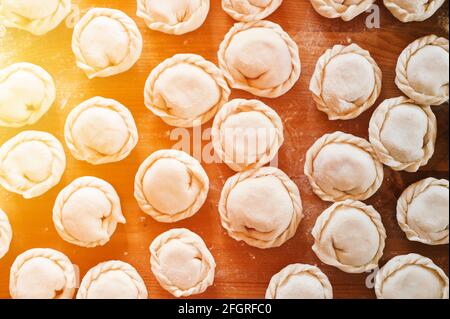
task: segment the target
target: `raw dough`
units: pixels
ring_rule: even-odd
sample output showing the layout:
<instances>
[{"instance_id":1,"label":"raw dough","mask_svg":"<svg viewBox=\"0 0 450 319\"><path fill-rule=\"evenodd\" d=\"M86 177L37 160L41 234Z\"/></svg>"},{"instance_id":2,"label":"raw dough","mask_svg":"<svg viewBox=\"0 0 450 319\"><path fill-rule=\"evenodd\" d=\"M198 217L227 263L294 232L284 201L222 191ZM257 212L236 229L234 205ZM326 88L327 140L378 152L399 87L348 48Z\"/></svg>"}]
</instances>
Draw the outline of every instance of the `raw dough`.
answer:
<instances>
[{"instance_id":1,"label":"raw dough","mask_svg":"<svg viewBox=\"0 0 450 319\"><path fill-rule=\"evenodd\" d=\"M52 249L31 249L18 256L11 267L10 274L10 294L13 299L72 299L76 286L76 274L75 269L71 261L62 253Z\"/></svg>"},{"instance_id":2,"label":"raw dough","mask_svg":"<svg viewBox=\"0 0 450 319\"><path fill-rule=\"evenodd\" d=\"M114 188L108 183L100 179L93 177L82 177L77 179L61 191L56 200L53 210L53 221L58 234L65 240L70 243L83 247L91 248L104 245L108 242L115 231L118 223L126 224L126 222L121 210L120 200Z\"/></svg>"},{"instance_id":3,"label":"raw dough","mask_svg":"<svg viewBox=\"0 0 450 319\"><path fill-rule=\"evenodd\" d=\"M93 8L87 12L75 26L72 41L72 49L75 55L77 62L77 66L83 70L90 79L97 77L107 77L127 71L136 63L142 53L143 41L141 34L135 22L123 12L119 10L102 8Z\"/></svg>"},{"instance_id":4,"label":"raw dough","mask_svg":"<svg viewBox=\"0 0 450 319\"><path fill-rule=\"evenodd\" d=\"M182 151L172 150L161 150L154 153L145 160L140 167L137 173L135 181L135 196L141 209L156 220L160 222L171 223L176 222L191 217L202 207L206 200L209 190L209 178L201 165L198 161Z\"/></svg>"},{"instance_id":5,"label":"raw dough","mask_svg":"<svg viewBox=\"0 0 450 319\"><path fill-rule=\"evenodd\" d=\"M401 54L398 61L396 71L396 83L400 90L413 100L422 105L440 105L449 101L449 40L444 38L440 38L434 35L430 35L419 39L410 44Z\"/></svg>"},{"instance_id":6,"label":"raw dough","mask_svg":"<svg viewBox=\"0 0 450 319\"><path fill-rule=\"evenodd\" d=\"M120 261L107 261L99 264L87 272L82 281L76 297L78 299L147 299L148 293L145 284L143 280L134 267L127 263Z\"/></svg>"},{"instance_id":7,"label":"raw dough","mask_svg":"<svg viewBox=\"0 0 450 319\"><path fill-rule=\"evenodd\" d=\"M398 256L389 261L377 274L375 280L375 291L378 299L449 299L449 280L444 271L435 264L430 259L417 254L410 254L408 255Z\"/></svg>"},{"instance_id":8,"label":"raw dough","mask_svg":"<svg viewBox=\"0 0 450 319\"><path fill-rule=\"evenodd\" d=\"M15 28L25 30L35 35L43 35L54 29L64 20L71 10L71 0L65 0L0 0L0 21L7 27Z\"/></svg>"},{"instance_id":9,"label":"raw dough","mask_svg":"<svg viewBox=\"0 0 450 319\"><path fill-rule=\"evenodd\" d=\"M173 229L162 234L155 239L150 246L151 259L150 260L152 272L162 287L176 297L186 297L197 294L203 293L214 281L215 269L216 265L213 257L200 236L186 229Z\"/></svg>"},{"instance_id":10,"label":"raw dough","mask_svg":"<svg viewBox=\"0 0 450 319\"><path fill-rule=\"evenodd\" d=\"M384 0L384 3L387 9L399 20L403 22L422 21L426 20L435 14L438 9L444 4L445 0Z\"/></svg>"},{"instance_id":11,"label":"raw dough","mask_svg":"<svg viewBox=\"0 0 450 319\"><path fill-rule=\"evenodd\" d=\"M195 30L201 27L205 21L208 15L210 7L210 0L138 0L137 3L138 7L137 12L137 16L143 18L148 27L153 30L163 32L168 34L181 35Z\"/></svg>"},{"instance_id":12,"label":"raw dough","mask_svg":"<svg viewBox=\"0 0 450 319\"><path fill-rule=\"evenodd\" d=\"M96 165L117 162L127 157L137 144L138 140L138 133L136 125L131 112L124 106L115 100L98 97L94 97L84 102L72 110L66 121L65 128L65 139L68 147L72 154L76 159L86 161L92 164Z\"/></svg>"},{"instance_id":13,"label":"raw dough","mask_svg":"<svg viewBox=\"0 0 450 319\"><path fill-rule=\"evenodd\" d=\"M36 65L28 63L16 63L0 71L0 127L21 127L27 125L35 124L49 109L54 102L56 97L56 93L55 84L52 77L43 69Z\"/></svg>"},{"instance_id":14,"label":"raw dough","mask_svg":"<svg viewBox=\"0 0 450 319\"><path fill-rule=\"evenodd\" d=\"M376 193L382 184L384 177L383 165L377 160L374 149L369 142L361 138L348 134L340 132L325 135L317 141L307 152L305 166L305 174L309 180L314 192L323 200L332 202L343 201L347 199L360 200L366 200Z\"/></svg>"},{"instance_id":15,"label":"raw dough","mask_svg":"<svg viewBox=\"0 0 450 319\"><path fill-rule=\"evenodd\" d=\"M219 158L235 171L242 171L247 169L258 168L263 166L273 160L284 141L283 126L282 120L275 111L263 103L257 100L251 100L235 99L224 105L215 117L212 132L212 140L215 151Z\"/></svg>"},{"instance_id":16,"label":"raw dough","mask_svg":"<svg viewBox=\"0 0 450 319\"><path fill-rule=\"evenodd\" d=\"M63 147L59 141L52 135L46 132L32 131L25 131L20 133L5 143L0 148L0 185L9 191L21 195L26 199L37 197L42 195L59 183L66 167L66 158Z\"/></svg>"},{"instance_id":17,"label":"raw dough","mask_svg":"<svg viewBox=\"0 0 450 319\"><path fill-rule=\"evenodd\" d=\"M362 273L376 268L385 248L386 232L382 222L380 214L371 206L368 206L361 202L350 200L336 203L322 213L318 218L312 232L315 242L312 248L321 261L329 265L334 266L347 273Z\"/></svg>"},{"instance_id":18,"label":"raw dough","mask_svg":"<svg viewBox=\"0 0 450 319\"><path fill-rule=\"evenodd\" d=\"M262 20L269 16L277 10L282 4L283 0L222 0L222 7L224 11L234 19L238 21L245 22L249 22L253 21Z\"/></svg>"},{"instance_id":19,"label":"raw dough","mask_svg":"<svg viewBox=\"0 0 450 319\"><path fill-rule=\"evenodd\" d=\"M321 15L327 18L340 18L345 21L349 21L359 15L363 13L371 7L375 0L310 0L315 10Z\"/></svg>"},{"instance_id":20,"label":"raw dough","mask_svg":"<svg viewBox=\"0 0 450 319\"><path fill-rule=\"evenodd\" d=\"M4 257L9 250L10 244L12 239L12 235L13 235L11 226L7 215L0 208L0 259Z\"/></svg>"},{"instance_id":21,"label":"raw dough","mask_svg":"<svg viewBox=\"0 0 450 319\"><path fill-rule=\"evenodd\" d=\"M223 227L232 238L238 241L243 241L249 245L262 249L279 247L294 236L303 217L302 203L299 191L295 183L281 170L271 167L265 167L258 169L245 171L230 178L223 188L219 204L219 211Z\"/></svg>"},{"instance_id":22,"label":"raw dough","mask_svg":"<svg viewBox=\"0 0 450 319\"><path fill-rule=\"evenodd\" d=\"M412 185L407 188L399 199L397 206L397 219L401 228L406 234L409 240L419 242L430 245L441 245L449 243L449 184L448 180L440 180L433 178L428 178Z\"/></svg>"},{"instance_id":23,"label":"raw dough","mask_svg":"<svg viewBox=\"0 0 450 319\"><path fill-rule=\"evenodd\" d=\"M311 265L299 264L294 264L288 266L276 275L272 277L268 288L266 292L266 299L333 299L333 290L328 278L319 268Z\"/></svg>"},{"instance_id":24,"label":"raw dough","mask_svg":"<svg viewBox=\"0 0 450 319\"><path fill-rule=\"evenodd\" d=\"M437 119L429 106L420 106L410 99L403 97L399 97L386 100L377 108L373 115L369 125L369 131L370 141L374 148L379 160L384 164L398 171L404 170L408 172L417 172L419 168L426 165L434 154L437 131Z\"/></svg>"},{"instance_id":25,"label":"raw dough","mask_svg":"<svg viewBox=\"0 0 450 319\"><path fill-rule=\"evenodd\" d=\"M326 113L330 120L345 120L354 119L374 105L381 92L382 82L382 73L377 64L368 51L364 50L356 44L352 44L348 46L337 45L332 48L327 50L319 59L310 83L310 90L317 105L318 109Z\"/></svg>"},{"instance_id":26,"label":"raw dough","mask_svg":"<svg viewBox=\"0 0 450 319\"><path fill-rule=\"evenodd\" d=\"M144 91L146 107L168 124L173 126L182 127L190 127L199 126L209 121L229 98L231 92L225 79L223 73L217 66L198 55L192 54L178 54L171 58L166 60L159 65L152 71L147 80Z\"/></svg>"},{"instance_id":27,"label":"raw dough","mask_svg":"<svg viewBox=\"0 0 450 319\"><path fill-rule=\"evenodd\" d=\"M221 44L218 54L219 64L232 88L246 91L260 97L277 98L289 91L299 79L301 72L301 65L298 46L288 34L277 24L265 20L246 23L238 23L230 30Z\"/></svg>"}]
</instances>

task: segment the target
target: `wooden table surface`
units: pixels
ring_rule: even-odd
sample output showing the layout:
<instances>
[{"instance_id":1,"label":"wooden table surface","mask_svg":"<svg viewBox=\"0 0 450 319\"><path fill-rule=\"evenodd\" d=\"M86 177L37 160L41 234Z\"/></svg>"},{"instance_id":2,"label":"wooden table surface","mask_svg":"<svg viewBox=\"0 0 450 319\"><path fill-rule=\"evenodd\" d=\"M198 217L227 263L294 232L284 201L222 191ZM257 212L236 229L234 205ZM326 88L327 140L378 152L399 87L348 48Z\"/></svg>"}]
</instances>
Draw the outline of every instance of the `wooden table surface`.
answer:
<instances>
[{"instance_id":1,"label":"wooden table surface","mask_svg":"<svg viewBox=\"0 0 450 319\"><path fill-rule=\"evenodd\" d=\"M164 59L178 53L197 53L217 64L216 52L221 41L234 22L222 11L219 0L211 0L211 9L208 19L201 29L187 35L178 37L150 31L136 15L136 2L131 0L74 1L84 14L91 7L109 7L122 9L138 23L144 39L144 49L142 57L131 71L114 77L89 81L76 66L71 49L71 30L63 25L56 30L42 37L35 37L21 31L8 30L0 41L0 69L15 62L26 61L43 66L55 77L58 93L57 101L48 114L35 125L19 129L0 128L0 144L24 130L29 129L49 131L63 142L63 127L68 112L81 102L96 95L117 99L130 108L136 120L140 135L140 142L131 155L120 163L96 167L75 160L66 149L68 160L67 169L59 185L41 197L27 201L0 188L0 207L9 214L14 233L10 251L0 262L0 298L9 298L9 269L16 256L26 250L39 247L56 249L66 254L79 268L82 276L92 267L101 262L116 259L128 262L135 266L146 282L150 298L171 298L170 294L159 286L150 270L148 247L152 240L161 233L174 227L186 227L203 237L217 262L215 282L200 298L263 298L270 278L281 269L291 263L306 263L318 265L330 278L336 298L374 298L374 291L366 287L366 281L371 282L371 274L347 274L320 262L311 249L313 239L310 232L318 215L329 206L314 195L303 172L305 152L323 134L340 130L367 138L368 123L373 109L354 120L330 122L315 106L308 87L316 61L325 50L333 45L354 42L371 52L383 71L383 90L379 101L401 95L394 84L396 59L404 48L417 38L433 33L447 38L447 30L441 23L448 9L448 2L434 17L423 23L402 24L390 15L381 2L381 29L367 29L365 25L366 13L349 23L320 17L306 0L286 0L279 10L268 19L280 24L298 43L303 66L301 79L290 93L274 100L264 100L280 114L285 126L286 141L279 154L279 166L297 183L302 195L306 216L302 222L295 237L280 248L267 250L260 250L235 241L227 236L220 223L217 206L223 184L234 173L224 165L212 164L204 165L211 181L211 189L206 204L193 218L172 225L158 223L141 212L133 196L134 175L142 161L154 151L172 147L177 141L170 141L171 128L145 108L143 102L143 87L149 72ZM97 176L110 182L120 195L127 224L119 226L111 241L104 247L88 249L68 244L58 236L52 222L52 207L58 192L75 178L86 175ZM401 173L385 168L386 177L381 190L369 201L381 213L388 235L382 266L393 256L415 252L431 258L448 273L449 261L448 245L433 247L407 241L394 216L397 198L407 186L426 177L449 178L448 137L448 105L433 108L438 118L439 132L436 153L430 164L415 174ZM233 90L233 97L250 98L249 94Z\"/></svg>"}]
</instances>

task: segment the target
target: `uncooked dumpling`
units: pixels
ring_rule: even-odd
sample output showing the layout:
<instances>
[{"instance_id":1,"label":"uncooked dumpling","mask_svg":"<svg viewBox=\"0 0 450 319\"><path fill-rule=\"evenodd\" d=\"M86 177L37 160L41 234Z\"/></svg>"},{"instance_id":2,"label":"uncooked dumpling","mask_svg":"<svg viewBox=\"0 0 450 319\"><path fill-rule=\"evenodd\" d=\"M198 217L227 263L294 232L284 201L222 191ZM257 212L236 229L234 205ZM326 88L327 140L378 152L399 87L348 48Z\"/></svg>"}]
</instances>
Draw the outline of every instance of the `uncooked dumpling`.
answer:
<instances>
[{"instance_id":1,"label":"uncooked dumpling","mask_svg":"<svg viewBox=\"0 0 450 319\"><path fill-rule=\"evenodd\" d=\"M376 0L310 0L315 10L321 15L327 18L340 18L345 21L349 21L361 14L370 8Z\"/></svg>"},{"instance_id":2,"label":"uncooked dumpling","mask_svg":"<svg viewBox=\"0 0 450 319\"><path fill-rule=\"evenodd\" d=\"M223 73L217 66L198 55L192 54L178 54L171 58L166 60L159 65L152 71L147 80L144 91L145 100L145 104L155 115L160 117L169 125L180 127L190 127L199 126L209 121L229 98L231 92L225 79Z\"/></svg>"},{"instance_id":3,"label":"uncooked dumpling","mask_svg":"<svg viewBox=\"0 0 450 319\"><path fill-rule=\"evenodd\" d=\"M75 269L71 261L63 253L50 249L31 249L18 256L11 267L10 274L10 294L13 299L72 299L76 288L76 274Z\"/></svg>"},{"instance_id":4,"label":"uncooked dumpling","mask_svg":"<svg viewBox=\"0 0 450 319\"><path fill-rule=\"evenodd\" d=\"M378 299L449 299L449 280L444 271L435 264L430 259L417 254L410 254L408 255L398 256L392 259L382 268L378 272L375 279L375 291Z\"/></svg>"},{"instance_id":5,"label":"uncooked dumpling","mask_svg":"<svg viewBox=\"0 0 450 319\"><path fill-rule=\"evenodd\" d=\"M115 100L99 97L95 97L84 102L72 110L66 121L65 128L65 137L66 143L71 152L76 159L86 161L95 165L117 162L127 157L137 144L138 140L138 134L136 124L130 111L124 106Z\"/></svg>"},{"instance_id":6,"label":"uncooked dumpling","mask_svg":"<svg viewBox=\"0 0 450 319\"><path fill-rule=\"evenodd\" d=\"M303 217L302 203L299 191L295 183L281 170L271 167L265 167L260 169L248 170L231 177L223 188L219 204L219 211L222 224L229 236L238 241L243 241L249 245L262 249L279 247L294 236Z\"/></svg>"},{"instance_id":7,"label":"uncooked dumpling","mask_svg":"<svg viewBox=\"0 0 450 319\"><path fill-rule=\"evenodd\" d=\"M26 199L37 197L42 195L59 183L66 167L66 157L61 143L52 135L48 133L36 131L25 131L20 133L5 143L0 148L0 185L9 191L21 195Z\"/></svg>"},{"instance_id":8,"label":"uncooked dumpling","mask_svg":"<svg viewBox=\"0 0 450 319\"><path fill-rule=\"evenodd\" d=\"M77 179L61 191L56 200L53 210L53 222L58 233L62 238L68 242L79 246L91 248L104 245L108 242L115 231L118 223L124 224L126 222L121 210L120 200L114 188L108 183L100 179L93 177L83 177Z\"/></svg>"},{"instance_id":9,"label":"uncooked dumpling","mask_svg":"<svg viewBox=\"0 0 450 319\"><path fill-rule=\"evenodd\" d=\"M333 202L342 201L347 199L360 200L366 200L376 193L381 186L384 176L383 165L378 161L373 148L369 142L361 138L340 132L325 135L317 141L307 152L305 166L305 173L309 180L314 192L323 200Z\"/></svg>"},{"instance_id":10,"label":"uncooked dumpling","mask_svg":"<svg viewBox=\"0 0 450 319\"><path fill-rule=\"evenodd\" d=\"M317 220L312 232L315 242L312 249L322 262L336 267L345 272L352 273L362 273L376 268L381 257L382 257L385 245L386 232L379 214L372 206L368 206L361 202L350 200L336 203L322 213Z\"/></svg>"},{"instance_id":11,"label":"uncooked dumpling","mask_svg":"<svg viewBox=\"0 0 450 319\"><path fill-rule=\"evenodd\" d=\"M438 9L444 4L445 0L384 0L384 3L387 9L399 20L403 22L422 21L426 20L435 14Z\"/></svg>"},{"instance_id":12,"label":"uncooked dumpling","mask_svg":"<svg viewBox=\"0 0 450 319\"><path fill-rule=\"evenodd\" d=\"M0 0L0 21L7 27L15 28L25 30L35 35L43 35L57 27L66 17L71 12L71 0Z\"/></svg>"},{"instance_id":13,"label":"uncooked dumpling","mask_svg":"<svg viewBox=\"0 0 450 319\"><path fill-rule=\"evenodd\" d=\"M174 229L160 235L154 240L150 246L151 260L150 258L152 272L162 287L176 297L186 297L203 293L207 288L213 284L214 280L216 264L213 257L200 236L186 229Z\"/></svg>"},{"instance_id":14,"label":"uncooked dumpling","mask_svg":"<svg viewBox=\"0 0 450 319\"><path fill-rule=\"evenodd\" d=\"M127 263L120 261L109 261L107 262L101 263L89 270L83 278L76 297L78 299L147 299L148 293L145 284L143 280L134 267Z\"/></svg>"},{"instance_id":15,"label":"uncooked dumpling","mask_svg":"<svg viewBox=\"0 0 450 319\"><path fill-rule=\"evenodd\" d=\"M137 0L137 16L143 18L150 29L162 32L169 34L180 35L193 31L201 27L205 21L208 15L210 7L210 0Z\"/></svg>"},{"instance_id":16,"label":"uncooked dumpling","mask_svg":"<svg viewBox=\"0 0 450 319\"><path fill-rule=\"evenodd\" d=\"M256 21L264 19L270 15L278 9L282 5L283 0L222 0L222 7L227 14L237 21L246 22Z\"/></svg>"},{"instance_id":17,"label":"uncooked dumpling","mask_svg":"<svg viewBox=\"0 0 450 319\"><path fill-rule=\"evenodd\" d=\"M395 170L404 170L408 172L417 172L419 168L426 165L434 154L437 131L437 123L436 118L429 106L422 106L418 105L413 101L404 97L399 97L386 100L377 108L373 115L369 125L369 131L370 141L374 148L379 160L384 164Z\"/></svg>"},{"instance_id":18,"label":"uncooked dumpling","mask_svg":"<svg viewBox=\"0 0 450 319\"><path fill-rule=\"evenodd\" d=\"M232 88L246 91L260 97L276 98L288 92L297 82L301 73L301 65L298 46L286 32L277 24L265 20L247 23L238 23L230 30L221 44L218 54L220 68L224 71L227 79Z\"/></svg>"},{"instance_id":19,"label":"uncooked dumpling","mask_svg":"<svg viewBox=\"0 0 450 319\"><path fill-rule=\"evenodd\" d=\"M0 208L0 259L5 256L9 249L12 238L13 233L12 232L11 224L10 223L7 215Z\"/></svg>"},{"instance_id":20,"label":"uncooked dumpling","mask_svg":"<svg viewBox=\"0 0 450 319\"><path fill-rule=\"evenodd\" d=\"M333 290L328 278L320 269L312 265L298 264L294 264L288 266L276 275L272 277L268 288L266 292L266 299L333 299Z\"/></svg>"},{"instance_id":21,"label":"uncooked dumpling","mask_svg":"<svg viewBox=\"0 0 450 319\"><path fill-rule=\"evenodd\" d=\"M161 150L154 153L141 164L135 179L135 196L141 209L156 220L160 222L173 223L191 217L202 207L206 200L209 189L209 178L200 163L195 159L182 151L172 150Z\"/></svg>"},{"instance_id":22,"label":"uncooked dumpling","mask_svg":"<svg viewBox=\"0 0 450 319\"><path fill-rule=\"evenodd\" d=\"M397 219L400 226L407 236L409 240L419 242L430 245L441 245L449 243L449 184L448 180L440 180L433 178L428 178L412 185L407 188L399 199L397 206Z\"/></svg>"},{"instance_id":23,"label":"uncooked dumpling","mask_svg":"<svg viewBox=\"0 0 450 319\"><path fill-rule=\"evenodd\" d=\"M90 79L97 77L107 77L127 71L135 64L141 55L143 44L142 36L135 22L123 12L119 10L103 8L93 8L87 12L75 26L72 41L72 49L76 58L77 66L83 70Z\"/></svg>"},{"instance_id":24,"label":"uncooked dumpling","mask_svg":"<svg viewBox=\"0 0 450 319\"><path fill-rule=\"evenodd\" d=\"M236 99L224 105L215 117L212 132L212 140L215 151L222 161L235 171L242 171L247 169L258 168L263 166L271 161L276 155L284 141L283 126L282 120L275 111L263 103L257 100L250 100Z\"/></svg>"},{"instance_id":25,"label":"uncooked dumpling","mask_svg":"<svg viewBox=\"0 0 450 319\"><path fill-rule=\"evenodd\" d=\"M34 124L47 112L54 102L56 97L56 91L53 79L45 70L36 65L28 63L16 63L0 71L0 127L20 127L28 125Z\"/></svg>"},{"instance_id":26,"label":"uncooked dumpling","mask_svg":"<svg viewBox=\"0 0 450 319\"><path fill-rule=\"evenodd\" d=\"M381 92L382 82L382 73L377 64L368 51L364 50L356 44L352 44L348 46L337 45L326 51L324 55L320 57L310 83L310 90L317 105L318 109L326 113L330 120L345 120L354 119L367 110L375 103Z\"/></svg>"},{"instance_id":27,"label":"uncooked dumpling","mask_svg":"<svg viewBox=\"0 0 450 319\"><path fill-rule=\"evenodd\" d=\"M396 71L396 83L400 90L413 100L422 105L440 105L449 101L449 43L448 39L433 35L429 35L419 39L410 44L401 54L398 60Z\"/></svg>"}]
</instances>

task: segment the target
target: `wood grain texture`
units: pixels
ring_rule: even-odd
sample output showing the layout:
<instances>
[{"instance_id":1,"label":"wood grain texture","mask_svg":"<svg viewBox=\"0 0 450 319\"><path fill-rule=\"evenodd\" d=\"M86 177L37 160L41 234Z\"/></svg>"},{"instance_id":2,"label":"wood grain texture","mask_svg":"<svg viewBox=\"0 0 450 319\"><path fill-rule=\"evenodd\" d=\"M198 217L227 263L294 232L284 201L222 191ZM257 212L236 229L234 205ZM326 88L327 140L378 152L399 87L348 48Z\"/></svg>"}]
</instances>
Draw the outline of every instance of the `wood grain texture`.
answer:
<instances>
[{"instance_id":1,"label":"wood grain texture","mask_svg":"<svg viewBox=\"0 0 450 319\"><path fill-rule=\"evenodd\" d=\"M0 144L25 129L47 130L63 141L63 127L68 112L82 101L97 95L116 99L130 108L136 120L140 135L140 142L129 158L119 163L96 167L75 160L67 150L68 166L61 183L42 197L28 201L0 189L0 207L8 213L14 230L14 237L10 252L0 262L0 298L8 298L9 269L16 256L26 250L37 247L54 248L66 254L80 269L81 275L100 262L117 259L130 263L136 267L145 280L151 299L172 297L159 286L150 270L148 247L152 240L161 233L174 227L186 227L203 237L215 258L217 265L215 284L199 298L263 298L270 278L285 266L292 263L307 263L317 265L329 276L336 298L375 298L374 291L365 287L368 274L352 275L322 264L311 250L313 239L310 232L318 215L329 206L314 195L303 172L305 152L324 133L340 130L366 138L372 109L355 120L328 122L326 115L318 111L308 90L309 82L317 60L324 51L333 45L354 42L371 52L383 71L383 90L379 101L401 95L394 84L396 60L403 49L416 38L433 33L442 36L448 36L439 23L440 17L448 12L448 3L434 17L423 23L401 24L381 4L381 29L366 29L365 14L348 23L323 18L317 14L307 0L286 0L279 10L268 19L280 24L298 43L303 66L302 76L294 89L284 96L274 100L263 100L279 113L284 122L286 141L279 154L279 165L299 186L304 204L306 217L302 222L295 237L279 249L259 250L237 242L228 237L220 224L217 206L223 184L234 173L224 165L204 165L211 180L211 190L206 204L193 218L173 225L159 224L141 212L133 196L134 175L142 161L155 150L172 147L176 142L169 139L171 129L144 107L143 89L146 78L151 70L164 59L178 53L197 53L217 64L216 52L221 41L234 22L221 9L219 0L213 0L210 14L203 28L188 35L177 37L150 31L135 14L136 2L131 0L87 1L75 1L83 13L95 6L122 9L138 23L144 38L144 52L138 63L131 71L111 78L88 80L77 67L70 47L72 30L63 26L43 37L35 37L20 31L9 30L0 41L0 69L14 62L27 61L41 65L53 75L57 83L58 99L48 114L36 125L21 129L0 129ZM106 179L115 187L120 195L127 224L118 228L110 243L100 248L86 249L68 244L57 235L52 222L52 206L59 191L77 177L91 175ZM448 137L448 105L433 108L438 118L439 132L436 153L432 161L417 174L399 173L386 168L386 176L382 189L367 202L380 211L388 234L387 245L382 264L397 255L415 252L431 258L448 273L449 261L448 245L435 247L409 242L398 226L395 216L396 200L407 186L426 177L449 178ZM250 98L246 93L233 91L233 97Z\"/></svg>"}]
</instances>

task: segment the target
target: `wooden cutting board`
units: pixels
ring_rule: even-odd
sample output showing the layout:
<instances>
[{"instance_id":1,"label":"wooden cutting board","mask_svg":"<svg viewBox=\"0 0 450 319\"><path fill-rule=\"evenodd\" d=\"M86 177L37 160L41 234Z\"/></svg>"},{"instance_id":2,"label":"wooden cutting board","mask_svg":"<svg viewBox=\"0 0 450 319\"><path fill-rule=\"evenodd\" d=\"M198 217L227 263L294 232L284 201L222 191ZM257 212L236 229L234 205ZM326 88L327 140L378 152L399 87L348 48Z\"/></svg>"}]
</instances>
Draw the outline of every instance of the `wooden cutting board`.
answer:
<instances>
[{"instance_id":1,"label":"wooden cutting board","mask_svg":"<svg viewBox=\"0 0 450 319\"><path fill-rule=\"evenodd\" d=\"M262 100L277 110L284 122L286 141L279 155L279 165L298 185L302 194L306 215L295 237L279 249L259 250L237 242L228 237L220 224L217 206L223 184L234 173L224 165L204 165L212 182L209 197L202 210L191 219L173 225L159 224L141 212L133 196L134 175L141 162L154 151L172 147L177 141L170 141L171 128L145 108L143 102L143 87L149 72L159 63L177 53L197 53L217 64L216 52L221 41L234 22L222 11L219 0L212 0L210 14L204 26L196 32L177 37L150 31L136 15L136 2L131 0L87 1L74 1L84 14L91 7L109 7L123 10L138 23L144 38L144 50L141 59L131 71L114 77L89 81L76 66L71 49L72 30L63 25L44 37L35 37L21 31L9 30L0 41L0 69L15 62L26 61L41 65L53 75L57 84L58 100L48 114L36 125L21 129L0 129L0 144L25 129L47 130L63 141L63 127L68 112L82 101L97 95L116 99L130 108L136 120L141 139L135 151L125 160L117 164L95 167L75 160L67 150L68 166L61 183L42 197L27 201L0 188L0 207L8 213L14 230L14 237L10 252L0 262L0 298L8 298L9 269L16 256L26 250L38 247L61 250L79 267L81 275L100 262L116 259L128 262L135 266L146 282L150 298L168 298L172 296L159 286L150 270L148 247L152 240L161 233L174 227L186 227L202 236L215 257L217 264L215 284L200 298L263 298L270 278L281 269L291 263L307 263L317 265L329 276L336 298L374 298L374 291L366 287L366 280L370 284L371 274L352 275L322 264L311 250L313 239L310 232L318 215L329 206L314 195L303 172L305 152L323 134L340 130L367 138L368 123L373 109L354 120L332 122L315 108L308 86L316 61L325 50L335 44L356 43L371 52L383 71L383 91L379 101L401 95L394 84L396 60L402 50L415 39L432 33L448 37L444 25L449 3L427 22L403 24L398 21L381 5L381 29L369 29L365 27L366 14L349 23L326 19L316 14L307 0L285 0L281 8L269 19L280 24L298 43L303 66L302 76L295 88L283 97L273 100ZM52 222L52 206L59 191L77 177L88 175L107 179L120 194L127 225L118 227L110 243L101 248L87 249L68 244L57 235ZM448 273L449 261L448 245L435 247L409 242L396 222L395 211L397 198L407 186L426 177L449 178L448 137L448 105L432 108L438 117L439 131L436 153L431 163L416 174L394 172L387 168L385 181L380 191L367 202L380 211L388 234L387 245L382 265L394 256L415 252L431 258ZM233 90L233 97L250 98L249 94Z\"/></svg>"}]
</instances>

